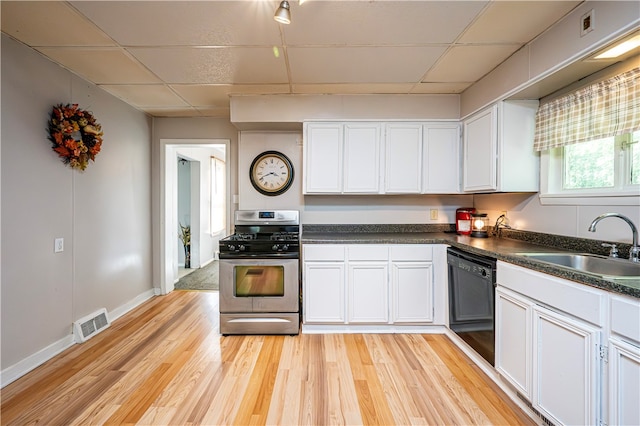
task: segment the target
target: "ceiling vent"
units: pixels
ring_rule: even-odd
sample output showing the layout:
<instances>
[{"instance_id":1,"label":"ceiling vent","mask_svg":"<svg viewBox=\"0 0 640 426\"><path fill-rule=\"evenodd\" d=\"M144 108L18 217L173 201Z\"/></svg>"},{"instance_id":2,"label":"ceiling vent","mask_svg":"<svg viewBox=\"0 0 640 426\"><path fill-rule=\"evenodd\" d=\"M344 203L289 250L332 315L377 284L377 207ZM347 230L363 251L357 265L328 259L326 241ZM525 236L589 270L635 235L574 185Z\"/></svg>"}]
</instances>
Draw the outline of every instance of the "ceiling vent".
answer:
<instances>
[{"instance_id":1,"label":"ceiling vent","mask_svg":"<svg viewBox=\"0 0 640 426\"><path fill-rule=\"evenodd\" d=\"M106 308L102 308L97 311L74 322L74 325L73 329L75 341L81 343L87 340L103 330L110 326L110 322L108 318Z\"/></svg>"}]
</instances>

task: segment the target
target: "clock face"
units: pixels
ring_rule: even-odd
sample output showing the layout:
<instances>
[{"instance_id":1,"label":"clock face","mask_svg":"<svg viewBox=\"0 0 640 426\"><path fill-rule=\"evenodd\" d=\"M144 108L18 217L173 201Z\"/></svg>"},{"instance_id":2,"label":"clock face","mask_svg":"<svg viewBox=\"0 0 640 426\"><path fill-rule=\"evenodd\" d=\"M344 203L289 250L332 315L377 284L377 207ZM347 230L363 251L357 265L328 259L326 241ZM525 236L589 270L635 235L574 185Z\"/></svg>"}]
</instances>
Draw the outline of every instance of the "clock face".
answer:
<instances>
[{"instance_id":1,"label":"clock face","mask_svg":"<svg viewBox=\"0 0 640 426\"><path fill-rule=\"evenodd\" d=\"M294 173L293 167L291 161L282 153L275 151L266 151L256 157L253 161L250 168L250 179L252 184L256 190L263 194L272 196L284 193L291 185L293 181Z\"/></svg>"}]
</instances>

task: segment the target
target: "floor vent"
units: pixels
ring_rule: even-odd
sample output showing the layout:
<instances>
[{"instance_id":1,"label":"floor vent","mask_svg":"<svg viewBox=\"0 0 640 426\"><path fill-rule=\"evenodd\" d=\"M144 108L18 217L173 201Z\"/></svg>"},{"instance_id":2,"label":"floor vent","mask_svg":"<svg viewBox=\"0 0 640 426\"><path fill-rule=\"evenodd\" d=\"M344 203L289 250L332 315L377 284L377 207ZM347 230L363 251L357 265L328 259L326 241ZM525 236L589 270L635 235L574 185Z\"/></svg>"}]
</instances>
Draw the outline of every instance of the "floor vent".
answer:
<instances>
[{"instance_id":1,"label":"floor vent","mask_svg":"<svg viewBox=\"0 0 640 426\"><path fill-rule=\"evenodd\" d=\"M543 423L544 424L548 426L555 426L555 424L543 415L536 409L533 406L526 398L518 392L516 392L517 395L522 401L534 414L538 416L538 417Z\"/></svg>"},{"instance_id":2,"label":"floor vent","mask_svg":"<svg viewBox=\"0 0 640 426\"><path fill-rule=\"evenodd\" d=\"M106 309L103 308L74 322L74 337L77 343L81 343L87 340L111 325L108 318Z\"/></svg>"}]
</instances>

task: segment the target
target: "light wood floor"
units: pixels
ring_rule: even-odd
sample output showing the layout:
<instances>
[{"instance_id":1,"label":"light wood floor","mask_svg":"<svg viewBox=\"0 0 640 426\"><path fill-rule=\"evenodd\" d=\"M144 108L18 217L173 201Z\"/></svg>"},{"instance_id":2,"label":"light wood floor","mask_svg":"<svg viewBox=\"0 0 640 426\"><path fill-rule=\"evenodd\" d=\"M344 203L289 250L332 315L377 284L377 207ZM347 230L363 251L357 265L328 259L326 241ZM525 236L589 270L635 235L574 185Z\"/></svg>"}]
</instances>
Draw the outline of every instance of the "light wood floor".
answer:
<instances>
[{"instance_id":1,"label":"light wood floor","mask_svg":"<svg viewBox=\"0 0 640 426\"><path fill-rule=\"evenodd\" d=\"M111 327L84 344L76 345L2 390L1 424L42 424L46 425L129 424L155 425L282 424L294 425L363 424L403 425L414 424L462 425L481 424L533 424L445 336L408 334L354 334L275 336L220 336L217 331L218 317L217 293L176 291L169 295L155 298L113 323Z\"/></svg>"}]
</instances>

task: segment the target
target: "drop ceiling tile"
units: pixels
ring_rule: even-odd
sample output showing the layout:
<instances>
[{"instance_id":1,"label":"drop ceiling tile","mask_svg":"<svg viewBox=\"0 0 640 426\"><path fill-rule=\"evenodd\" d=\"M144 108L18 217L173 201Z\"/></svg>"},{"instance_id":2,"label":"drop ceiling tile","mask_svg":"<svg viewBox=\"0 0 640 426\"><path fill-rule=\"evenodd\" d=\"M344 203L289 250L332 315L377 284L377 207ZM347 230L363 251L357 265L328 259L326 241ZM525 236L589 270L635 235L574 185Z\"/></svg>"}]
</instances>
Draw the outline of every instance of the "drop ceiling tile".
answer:
<instances>
[{"instance_id":1,"label":"drop ceiling tile","mask_svg":"<svg viewBox=\"0 0 640 426\"><path fill-rule=\"evenodd\" d=\"M518 49L518 46L508 45L487 45L483 46L461 46L452 48L444 55L434 68L430 70L423 80L424 83L439 82L475 82L494 68Z\"/></svg>"},{"instance_id":2,"label":"drop ceiling tile","mask_svg":"<svg viewBox=\"0 0 640 426\"><path fill-rule=\"evenodd\" d=\"M410 93L415 94L457 94L462 93L466 89L474 83L468 82L454 82L450 83L444 82L440 82L438 83L419 83L413 87Z\"/></svg>"},{"instance_id":3,"label":"drop ceiling tile","mask_svg":"<svg viewBox=\"0 0 640 426\"><path fill-rule=\"evenodd\" d=\"M201 116L198 110L192 107L170 107L166 108L152 107L145 107L140 109L150 115L156 117L196 117Z\"/></svg>"},{"instance_id":4,"label":"drop ceiling tile","mask_svg":"<svg viewBox=\"0 0 640 426\"><path fill-rule=\"evenodd\" d=\"M293 85L293 93L300 94L360 94L364 93L371 94L387 94L410 93L411 89L415 85L412 83L407 83L405 84L297 84Z\"/></svg>"},{"instance_id":5,"label":"drop ceiling tile","mask_svg":"<svg viewBox=\"0 0 640 426\"><path fill-rule=\"evenodd\" d=\"M134 48L128 49L134 56L166 82L176 84L192 84L196 83L207 84L244 84L259 83L263 84L286 83L287 79L286 67L283 56L275 57L272 48L249 47L237 48L188 48Z\"/></svg>"},{"instance_id":6,"label":"drop ceiling tile","mask_svg":"<svg viewBox=\"0 0 640 426\"><path fill-rule=\"evenodd\" d=\"M37 48L40 52L54 61L73 71L77 74L97 84L112 84L127 83L131 84L148 83L159 83L159 79L137 61L120 48L77 48L55 47Z\"/></svg>"},{"instance_id":7,"label":"drop ceiling tile","mask_svg":"<svg viewBox=\"0 0 640 426\"><path fill-rule=\"evenodd\" d=\"M402 83L419 81L426 71L446 49L442 47L341 47L323 48L289 48L288 52L293 84L310 83L314 84L333 83ZM387 64L397 64L392 67Z\"/></svg>"},{"instance_id":8,"label":"drop ceiling tile","mask_svg":"<svg viewBox=\"0 0 640 426\"><path fill-rule=\"evenodd\" d=\"M272 18L278 3L270 1L95 1L76 1L71 4L111 35L117 42L127 46L221 46L240 45L269 46L281 43L279 26Z\"/></svg>"},{"instance_id":9,"label":"drop ceiling tile","mask_svg":"<svg viewBox=\"0 0 640 426\"><path fill-rule=\"evenodd\" d=\"M0 1L2 31L31 46L114 46L115 42L84 17L78 13L65 2L57 1Z\"/></svg>"},{"instance_id":10,"label":"drop ceiling tile","mask_svg":"<svg viewBox=\"0 0 640 426\"><path fill-rule=\"evenodd\" d=\"M130 104L140 108L151 107L184 107L189 105L168 87L164 85L101 85L100 87L117 97Z\"/></svg>"},{"instance_id":11,"label":"drop ceiling tile","mask_svg":"<svg viewBox=\"0 0 640 426\"><path fill-rule=\"evenodd\" d=\"M229 94L278 94L289 93L289 84L273 85L213 85L203 84L199 85L191 84L189 85L171 85L170 87L191 105L198 106L206 106L229 107Z\"/></svg>"},{"instance_id":12,"label":"drop ceiling tile","mask_svg":"<svg viewBox=\"0 0 640 426\"><path fill-rule=\"evenodd\" d=\"M222 118L230 118L230 107L222 108L216 108L196 107L196 109L200 115L205 117Z\"/></svg>"},{"instance_id":13,"label":"drop ceiling tile","mask_svg":"<svg viewBox=\"0 0 640 426\"><path fill-rule=\"evenodd\" d=\"M578 1L493 1L490 5L461 37L457 42L464 43L498 43L511 42L523 44L530 41L582 2Z\"/></svg>"},{"instance_id":14,"label":"drop ceiling tile","mask_svg":"<svg viewBox=\"0 0 640 426\"><path fill-rule=\"evenodd\" d=\"M338 1L331 2L320 1L310 1L301 5L291 1L292 24L282 27L288 45L329 45L340 46L353 44L357 45L434 44L451 43L458 37L459 33L471 23L475 16L485 5L487 1Z\"/></svg>"}]
</instances>

